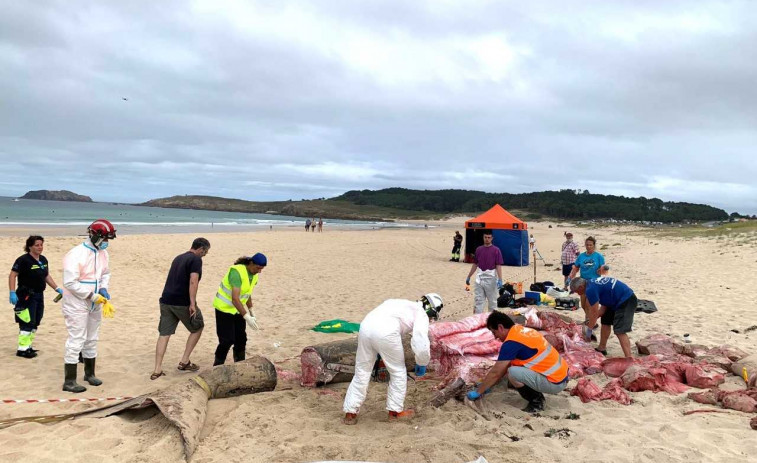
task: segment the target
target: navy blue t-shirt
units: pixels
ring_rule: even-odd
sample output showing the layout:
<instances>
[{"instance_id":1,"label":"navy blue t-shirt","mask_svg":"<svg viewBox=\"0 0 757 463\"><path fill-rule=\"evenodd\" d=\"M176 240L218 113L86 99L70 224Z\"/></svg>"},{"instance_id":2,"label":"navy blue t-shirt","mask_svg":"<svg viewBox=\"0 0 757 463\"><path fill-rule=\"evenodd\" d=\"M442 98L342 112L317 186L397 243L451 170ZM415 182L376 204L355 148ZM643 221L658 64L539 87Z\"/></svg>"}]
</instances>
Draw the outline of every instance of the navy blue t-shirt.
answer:
<instances>
[{"instance_id":1,"label":"navy blue t-shirt","mask_svg":"<svg viewBox=\"0 0 757 463\"><path fill-rule=\"evenodd\" d=\"M588 280L585 293L587 300L590 305L594 305L598 302L602 305L614 310L624 302L630 298L634 293L626 284L614 278L605 277L601 277L595 280Z\"/></svg>"},{"instance_id":2,"label":"navy blue t-shirt","mask_svg":"<svg viewBox=\"0 0 757 463\"><path fill-rule=\"evenodd\" d=\"M163 304L179 306L189 306L190 302L189 291L189 281L191 273L197 273L201 280L202 274L202 259L190 251L176 257L173 262L169 271L160 301Z\"/></svg>"},{"instance_id":3,"label":"navy blue t-shirt","mask_svg":"<svg viewBox=\"0 0 757 463\"><path fill-rule=\"evenodd\" d=\"M501 347L497 361L509 361L517 359L520 360L526 360L532 358L538 351L537 349L531 348L519 342L510 340L505 340Z\"/></svg>"}]
</instances>

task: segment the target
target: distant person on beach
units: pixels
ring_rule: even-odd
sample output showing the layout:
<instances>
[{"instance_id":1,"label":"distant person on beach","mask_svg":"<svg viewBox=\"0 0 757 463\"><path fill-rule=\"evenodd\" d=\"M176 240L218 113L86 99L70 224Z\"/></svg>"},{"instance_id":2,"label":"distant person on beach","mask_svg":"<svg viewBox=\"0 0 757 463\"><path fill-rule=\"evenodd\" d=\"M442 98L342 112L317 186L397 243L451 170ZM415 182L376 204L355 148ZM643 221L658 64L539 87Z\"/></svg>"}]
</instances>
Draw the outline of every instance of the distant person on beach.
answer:
<instances>
[{"instance_id":1,"label":"distant person on beach","mask_svg":"<svg viewBox=\"0 0 757 463\"><path fill-rule=\"evenodd\" d=\"M202 275L202 258L206 256L210 248L210 242L204 238L196 238L193 242L189 251L181 254L174 259L168 273L162 294L159 300L160 316L158 327L159 336L156 346L154 371L149 379L154 380L165 375L162 369L162 363L170 338L175 332L179 322L185 326L190 334L187 339L185 349L181 359L178 364L178 370L185 371L196 371L200 368L190 360L190 356L201 336L204 326L204 321L202 313L196 303L197 292Z\"/></svg>"},{"instance_id":2,"label":"distant person on beach","mask_svg":"<svg viewBox=\"0 0 757 463\"><path fill-rule=\"evenodd\" d=\"M582 278L576 278L571 282L570 289L580 295L587 300L588 318L586 325L590 329L594 326L597 320L601 318L601 330L599 343L596 350L606 356L606 345L609 338L611 328L618 339L625 357L630 359L632 356L630 340L627 333L631 331L638 301L633 290L624 283L614 278L602 277L595 280L586 280ZM587 338L591 335L591 331L587 331Z\"/></svg>"},{"instance_id":3,"label":"distant person on beach","mask_svg":"<svg viewBox=\"0 0 757 463\"><path fill-rule=\"evenodd\" d=\"M107 219L97 219L87 228L88 238L68 252L63 260L63 285L66 289L63 296L62 309L65 324L68 331L68 338L65 345L64 366L65 376L63 391L79 393L87 390L76 382L78 362L81 355L84 366L84 380L93 386L100 386L103 382L95 376L95 368L97 353L97 344L102 317L102 304L111 298L108 290L110 279L109 254L106 250L110 240L116 239L116 229Z\"/></svg>"},{"instance_id":4,"label":"distant person on beach","mask_svg":"<svg viewBox=\"0 0 757 463\"><path fill-rule=\"evenodd\" d=\"M261 253L257 253L249 257L240 257L229 269L223 279L213 302L215 309L216 329L219 342L215 352L214 366L224 364L229 351L233 346L233 358L235 362L241 361L246 358L245 350L247 341L246 324L255 330L259 329L255 316L252 310L253 304L251 298L254 289L258 282L259 276L267 264L267 257Z\"/></svg>"},{"instance_id":5,"label":"distant person on beach","mask_svg":"<svg viewBox=\"0 0 757 463\"><path fill-rule=\"evenodd\" d=\"M311 224L311 232L315 232L316 231L317 223L315 219L316 218L313 218Z\"/></svg>"},{"instance_id":6,"label":"distant person on beach","mask_svg":"<svg viewBox=\"0 0 757 463\"><path fill-rule=\"evenodd\" d=\"M580 269L580 277L585 280L594 280L600 276L600 267L605 266L605 260L603 255L596 251L596 239L590 235L585 241L585 245L586 251L578 256L573 264L573 268L568 278L568 285L572 281ZM587 302L585 296L581 296L581 306L587 316Z\"/></svg>"},{"instance_id":7,"label":"distant person on beach","mask_svg":"<svg viewBox=\"0 0 757 463\"><path fill-rule=\"evenodd\" d=\"M452 256L450 260L454 262L459 262L460 256L460 252L463 240L463 236L456 230L453 240Z\"/></svg>"},{"instance_id":8,"label":"distant person on beach","mask_svg":"<svg viewBox=\"0 0 757 463\"><path fill-rule=\"evenodd\" d=\"M535 239L533 235L534 234L530 234L529 243L529 247L531 252L534 252L535 250Z\"/></svg>"},{"instance_id":9,"label":"distant person on beach","mask_svg":"<svg viewBox=\"0 0 757 463\"><path fill-rule=\"evenodd\" d=\"M323 225L323 221L322 218L319 218L318 225L318 231L319 233L322 232Z\"/></svg>"},{"instance_id":10,"label":"distant person on beach","mask_svg":"<svg viewBox=\"0 0 757 463\"><path fill-rule=\"evenodd\" d=\"M9 275L9 303L14 306L15 321L19 326L18 345L16 356L30 359L37 356L37 352L32 346L36 333L44 314L44 291L47 284L59 294L63 294L63 290L58 286L49 274L48 260L42 255L44 240L43 236L33 235L27 238L24 248L26 253L15 260Z\"/></svg>"},{"instance_id":11,"label":"distant person on beach","mask_svg":"<svg viewBox=\"0 0 757 463\"><path fill-rule=\"evenodd\" d=\"M570 276L573 270L573 265L580 252L578 245L573 240L573 235L570 231L564 234L566 241L562 244L561 253L562 274L564 277L564 287L567 291L570 281Z\"/></svg>"},{"instance_id":12,"label":"distant person on beach","mask_svg":"<svg viewBox=\"0 0 757 463\"><path fill-rule=\"evenodd\" d=\"M475 252L475 258L465 282L468 287L470 284L470 279L478 268L475 280L476 283L474 295L474 313L478 314L484 312L484 307L488 304L487 310L491 311L496 309L496 302L498 295L498 289L503 285L502 281L501 266L504 265L503 258L500 250L497 246L493 246L493 236L491 230L483 230L483 237L484 244L478 247Z\"/></svg>"},{"instance_id":13,"label":"distant person on beach","mask_svg":"<svg viewBox=\"0 0 757 463\"><path fill-rule=\"evenodd\" d=\"M311 223L312 223L311 219L307 219L305 223L305 229L307 233L310 229Z\"/></svg>"}]
</instances>

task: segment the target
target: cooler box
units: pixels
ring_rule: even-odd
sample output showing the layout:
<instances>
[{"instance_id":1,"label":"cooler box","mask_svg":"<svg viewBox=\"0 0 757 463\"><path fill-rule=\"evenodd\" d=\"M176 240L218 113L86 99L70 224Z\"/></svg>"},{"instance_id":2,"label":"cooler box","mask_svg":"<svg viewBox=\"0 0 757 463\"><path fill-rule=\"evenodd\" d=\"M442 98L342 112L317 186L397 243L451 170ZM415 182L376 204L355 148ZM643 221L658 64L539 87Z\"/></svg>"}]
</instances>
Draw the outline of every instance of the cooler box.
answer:
<instances>
[{"instance_id":1,"label":"cooler box","mask_svg":"<svg viewBox=\"0 0 757 463\"><path fill-rule=\"evenodd\" d=\"M541 294L543 293L531 291L526 291L524 295L524 297L533 299L536 301L536 305L541 305Z\"/></svg>"}]
</instances>

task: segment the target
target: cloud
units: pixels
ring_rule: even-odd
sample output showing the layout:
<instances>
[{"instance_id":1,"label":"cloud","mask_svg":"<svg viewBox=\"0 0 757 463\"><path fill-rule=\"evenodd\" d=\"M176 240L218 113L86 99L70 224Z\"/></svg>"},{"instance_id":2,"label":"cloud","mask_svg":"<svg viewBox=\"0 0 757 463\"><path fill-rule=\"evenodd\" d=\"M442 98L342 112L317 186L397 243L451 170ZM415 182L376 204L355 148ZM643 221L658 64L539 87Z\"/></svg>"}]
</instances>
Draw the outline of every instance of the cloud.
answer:
<instances>
[{"instance_id":1,"label":"cloud","mask_svg":"<svg viewBox=\"0 0 757 463\"><path fill-rule=\"evenodd\" d=\"M706 203L742 212L757 213L753 184L757 169L749 160L756 140L757 106L757 66L750 53L757 45L757 19L747 1L587 2L579 4L476 1L298 1L282 3L237 0L221 3L203 0L190 2L6 2L0 25L0 157L6 176L0 194L20 195L25 183L10 180L32 174L44 181L34 187L65 188L100 200L137 201L175 194L209 194L257 200L296 199L337 195L346 190L398 186L410 188L460 188L513 193L567 188Z\"/></svg>"}]
</instances>

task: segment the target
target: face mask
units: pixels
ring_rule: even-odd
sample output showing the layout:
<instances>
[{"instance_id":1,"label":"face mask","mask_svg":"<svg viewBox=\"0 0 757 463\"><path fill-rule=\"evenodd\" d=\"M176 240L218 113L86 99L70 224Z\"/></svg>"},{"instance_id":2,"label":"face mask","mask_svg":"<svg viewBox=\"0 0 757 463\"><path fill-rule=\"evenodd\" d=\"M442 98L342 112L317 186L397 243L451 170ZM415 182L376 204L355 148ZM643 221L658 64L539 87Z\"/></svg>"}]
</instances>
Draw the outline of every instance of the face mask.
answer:
<instances>
[{"instance_id":1,"label":"face mask","mask_svg":"<svg viewBox=\"0 0 757 463\"><path fill-rule=\"evenodd\" d=\"M106 250L109 244L109 242L108 241L104 241L99 245L99 249L102 250Z\"/></svg>"}]
</instances>

